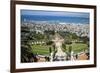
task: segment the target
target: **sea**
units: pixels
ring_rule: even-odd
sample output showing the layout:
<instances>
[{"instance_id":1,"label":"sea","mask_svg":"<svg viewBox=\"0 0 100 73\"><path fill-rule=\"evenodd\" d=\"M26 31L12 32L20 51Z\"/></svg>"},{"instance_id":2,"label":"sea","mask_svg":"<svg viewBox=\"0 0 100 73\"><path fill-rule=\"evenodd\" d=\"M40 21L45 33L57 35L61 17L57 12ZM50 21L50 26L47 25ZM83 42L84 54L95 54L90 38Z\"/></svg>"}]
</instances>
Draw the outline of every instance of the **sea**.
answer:
<instances>
[{"instance_id":1,"label":"sea","mask_svg":"<svg viewBox=\"0 0 100 73\"><path fill-rule=\"evenodd\" d=\"M48 22L53 21L57 22L56 21L67 23L71 23L80 24L89 24L90 21L89 18L81 17L73 17L59 16L50 16L36 15L21 15L21 22L35 21L50 21Z\"/></svg>"}]
</instances>

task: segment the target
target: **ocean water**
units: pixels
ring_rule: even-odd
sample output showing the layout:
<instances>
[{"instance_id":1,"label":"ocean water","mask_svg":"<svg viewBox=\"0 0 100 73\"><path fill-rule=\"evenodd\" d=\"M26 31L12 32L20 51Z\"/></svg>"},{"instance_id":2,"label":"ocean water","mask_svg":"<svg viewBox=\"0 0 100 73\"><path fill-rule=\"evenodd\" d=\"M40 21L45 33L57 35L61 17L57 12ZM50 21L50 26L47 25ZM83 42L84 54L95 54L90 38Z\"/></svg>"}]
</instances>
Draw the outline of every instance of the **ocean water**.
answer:
<instances>
[{"instance_id":1,"label":"ocean water","mask_svg":"<svg viewBox=\"0 0 100 73\"><path fill-rule=\"evenodd\" d=\"M89 24L90 20L89 22L89 18L77 17L72 17L58 16L44 16L40 15L42 16L38 15L21 15L21 22L27 21L26 22L34 20L32 21L55 21L56 23L56 21L68 23L83 24Z\"/></svg>"}]
</instances>

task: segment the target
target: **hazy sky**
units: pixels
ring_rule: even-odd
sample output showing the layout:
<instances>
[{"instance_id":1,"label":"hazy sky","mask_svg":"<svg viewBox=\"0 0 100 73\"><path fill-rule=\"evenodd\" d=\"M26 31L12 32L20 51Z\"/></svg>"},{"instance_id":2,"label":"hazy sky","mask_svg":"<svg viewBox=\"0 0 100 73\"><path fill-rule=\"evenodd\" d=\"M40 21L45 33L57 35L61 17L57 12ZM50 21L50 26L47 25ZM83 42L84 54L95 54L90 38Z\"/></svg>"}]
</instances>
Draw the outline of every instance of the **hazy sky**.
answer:
<instances>
[{"instance_id":1,"label":"hazy sky","mask_svg":"<svg viewBox=\"0 0 100 73\"><path fill-rule=\"evenodd\" d=\"M50 16L57 16L70 17L80 17L89 18L89 13L84 12L86 13L82 12L74 12L60 11L49 11L35 10L21 10L21 15L37 15Z\"/></svg>"}]
</instances>

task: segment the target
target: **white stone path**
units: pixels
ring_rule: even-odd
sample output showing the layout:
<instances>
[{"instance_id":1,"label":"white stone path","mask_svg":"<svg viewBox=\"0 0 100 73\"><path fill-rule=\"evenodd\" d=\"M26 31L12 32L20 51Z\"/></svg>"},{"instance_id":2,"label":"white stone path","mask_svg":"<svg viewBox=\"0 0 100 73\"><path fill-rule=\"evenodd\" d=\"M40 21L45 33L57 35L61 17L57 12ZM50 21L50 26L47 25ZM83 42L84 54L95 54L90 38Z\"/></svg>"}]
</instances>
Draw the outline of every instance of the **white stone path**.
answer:
<instances>
[{"instance_id":1,"label":"white stone path","mask_svg":"<svg viewBox=\"0 0 100 73\"><path fill-rule=\"evenodd\" d=\"M66 59L66 53L62 51L62 44L64 41L64 39L59 37L62 37L60 35L56 33L55 35L55 39L51 40L54 42L56 49L57 47L57 51L55 55L55 56L62 57L65 59Z\"/></svg>"}]
</instances>

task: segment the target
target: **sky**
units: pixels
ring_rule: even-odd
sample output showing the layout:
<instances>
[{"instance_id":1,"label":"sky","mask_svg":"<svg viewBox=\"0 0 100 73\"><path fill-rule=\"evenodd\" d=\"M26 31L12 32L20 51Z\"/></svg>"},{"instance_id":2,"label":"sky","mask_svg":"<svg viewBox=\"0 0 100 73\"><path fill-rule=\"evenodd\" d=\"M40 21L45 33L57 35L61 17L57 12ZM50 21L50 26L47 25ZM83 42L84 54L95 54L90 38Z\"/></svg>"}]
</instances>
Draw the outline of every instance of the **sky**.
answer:
<instances>
[{"instance_id":1,"label":"sky","mask_svg":"<svg viewBox=\"0 0 100 73\"><path fill-rule=\"evenodd\" d=\"M60 11L50 11L36 10L21 10L21 15L34 15L47 16L57 16L70 17L78 17L89 18L89 13L79 12L74 12Z\"/></svg>"}]
</instances>

